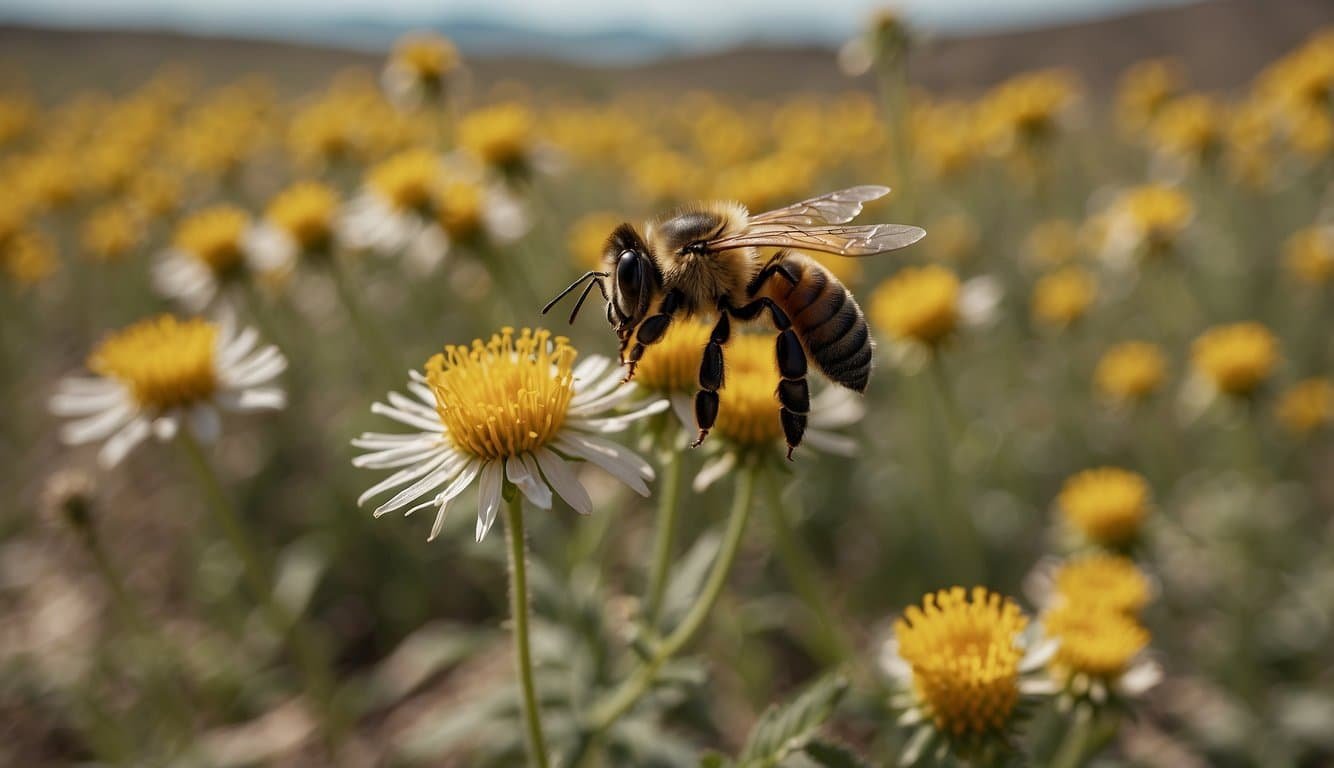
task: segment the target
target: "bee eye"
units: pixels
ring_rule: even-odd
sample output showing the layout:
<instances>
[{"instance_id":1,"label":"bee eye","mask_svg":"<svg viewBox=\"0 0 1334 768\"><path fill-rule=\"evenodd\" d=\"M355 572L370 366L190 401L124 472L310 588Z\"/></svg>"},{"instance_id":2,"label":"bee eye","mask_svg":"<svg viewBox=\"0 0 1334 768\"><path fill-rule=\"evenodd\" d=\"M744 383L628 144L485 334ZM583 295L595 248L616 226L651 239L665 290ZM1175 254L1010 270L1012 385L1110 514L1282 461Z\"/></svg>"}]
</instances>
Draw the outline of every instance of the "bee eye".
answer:
<instances>
[{"instance_id":1,"label":"bee eye","mask_svg":"<svg viewBox=\"0 0 1334 768\"><path fill-rule=\"evenodd\" d=\"M615 280L615 300L618 310L624 317L633 318L640 302L642 276L641 271L640 256L633 251L627 250L621 253L617 260Z\"/></svg>"}]
</instances>

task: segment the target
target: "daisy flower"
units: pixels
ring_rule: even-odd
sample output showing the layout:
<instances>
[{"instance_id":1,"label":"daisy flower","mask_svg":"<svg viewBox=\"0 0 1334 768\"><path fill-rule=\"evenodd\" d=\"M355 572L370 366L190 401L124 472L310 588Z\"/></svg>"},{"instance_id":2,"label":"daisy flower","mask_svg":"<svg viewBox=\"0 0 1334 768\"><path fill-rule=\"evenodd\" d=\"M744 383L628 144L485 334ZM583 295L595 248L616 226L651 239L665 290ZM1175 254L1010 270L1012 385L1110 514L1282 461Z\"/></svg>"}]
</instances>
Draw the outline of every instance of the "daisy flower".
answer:
<instances>
[{"instance_id":1,"label":"daisy flower","mask_svg":"<svg viewBox=\"0 0 1334 768\"><path fill-rule=\"evenodd\" d=\"M430 149L418 148L401 151L368 170L363 190L350 200L340 220L339 234L351 247L371 251L382 256L392 256L407 251L419 260L435 263L442 255L438 238L433 241L424 235L433 225L438 190L444 178L444 166L441 157Z\"/></svg>"},{"instance_id":2,"label":"daisy flower","mask_svg":"<svg viewBox=\"0 0 1334 768\"><path fill-rule=\"evenodd\" d=\"M417 32L406 35L398 41L382 72L381 81L386 97L397 107L404 110L414 110L426 103L437 103L444 97L448 80L462 66L458 50L450 40L438 34Z\"/></svg>"},{"instance_id":3,"label":"daisy flower","mask_svg":"<svg viewBox=\"0 0 1334 768\"><path fill-rule=\"evenodd\" d=\"M1021 609L1010 599L978 586L970 591L956 587L925 595L921 606L910 606L894 624L893 633L881 649L880 666L898 692L891 703L903 711L898 723L915 730L903 757L904 764L913 763L929 750L941 757L950 752L966 760L978 759L977 764L993 764L990 759L1012 752L1012 735L1026 697L1052 693L1053 687L1040 672L1056 650L1055 643L1040 638Z\"/></svg>"},{"instance_id":4,"label":"daisy flower","mask_svg":"<svg viewBox=\"0 0 1334 768\"><path fill-rule=\"evenodd\" d=\"M253 274L273 273L273 266L257 260L248 245L248 234L251 228L251 216L241 209L230 205L218 205L197 212L185 218L176 229L173 245L162 254L153 271L154 284L162 294L194 312L202 311L211 305L225 288L238 283Z\"/></svg>"},{"instance_id":5,"label":"daisy flower","mask_svg":"<svg viewBox=\"0 0 1334 768\"><path fill-rule=\"evenodd\" d=\"M289 271L299 259L316 262L327 260L332 254L336 245L335 232L339 202L338 194L330 186L317 182L298 182L280 193L269 203L263 220L248 232L246 244L258 262L273 270Z\"/></svg>"},{"instance_id":6,"label":"daisy flower","mask_svg":"<svg viewBox=\"0 0 1334 768\"><path fill-rule=\"evenodd\" d=\"M536 508L551 509L556 495L581 514L592 512L592 500L577 478L572 461L583 460L596 465L644 496L655 473L642 457L600 435L622 431L635 421L667 409L666 401L656 400L627 413L617 410L634 392L634 385L620 386L621 374L611 360L595 355L575 366L576 351L564 337L552 337L550 331L506 328L486 341L476 340L470 345L451 345L428 360L422 372L412 372L407 395L393 391L371 410L417 431L402 433L365 433L352 443L367 452L353 459L354 466L397 471L362 494L359 503L393 490L393 495L374 510L375 517L403 509L405 515L424 508L435 508L436 515L428 541L440 534L450 503L472 484L478 484L478 511L475 536L481 542L495 521L506 483L514 485Z\"/></svg>"},{"instance_id":7,"label":"daisy flower","mask_svg":"<svg viewBox=\"0 0 1334 768\"><path fill-rule=\"evenodd\" d=\"M238 332L229 320L218 322L163 315L144 320L111 334L96 347L86 362L94 377L68 377L61 381L48 406L55 415L73 419L60 431L63 442L74 445L106 440L98 454L101 465L110 469L150 435L162 440L173 439L183 426L201 441L213 441L220 431L219 411L240 412L282 409L285 405L285 393L273 381L286 367L286 360L275 346L258 347L258 333L249 327Z\"/></svg>"}]
</instances>

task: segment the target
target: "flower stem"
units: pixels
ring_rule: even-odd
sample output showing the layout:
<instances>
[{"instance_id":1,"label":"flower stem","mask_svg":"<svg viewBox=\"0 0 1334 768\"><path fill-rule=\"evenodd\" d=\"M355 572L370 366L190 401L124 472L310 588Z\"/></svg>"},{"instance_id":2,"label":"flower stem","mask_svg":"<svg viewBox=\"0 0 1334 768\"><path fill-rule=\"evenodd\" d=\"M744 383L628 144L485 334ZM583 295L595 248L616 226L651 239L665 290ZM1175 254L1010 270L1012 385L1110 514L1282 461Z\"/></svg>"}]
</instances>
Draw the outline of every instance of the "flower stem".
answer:
<instances>
[{"instance_id":1,"label":"flower stem","mask_svg":"<svg viewBox=\"0 0 1334 768\"><path fill-rule=\"evenodd\" d=\"M682 471L682 450L674 449L669 451L664 464L659 494L654 545L645 600L644 619L647 626L654 627L658 620L667 581L667 575L671 565Z\"/></svg>"},{"instance_id":2,"label":"flower stem","mask_svg":"<svg viewBox=\"0 0 1334 768\"><path fill-rule=\"evenodd\" d=\"M653 655L607 697L592 707L587 726L595 736L603 732L620 717L630 710L652 685L660 668L687 645L703 626L712 608L720 596L738 551L749 518L755 488L757 469L752 465L739 475L735 494L722 544L706 583L680 623L655 649Z\"/></svg>"},{"instance_id":3,"label":"flower stem","mask_svg":"<svg viewBox=\"0 0 1334 768\"><path fill-rule=\"evenodd\" d=\"M1104 721L1099 728L1094 710L1079 706L1069 727L1050 764L1054 768L1078 768L1083 765L1109 742L1117 731L1117 721L1114 716L1108 721Z\"/></svg>"},{"instance_id":4,"label":"flower stem","mask_svg":"<svg viewBox=\"0 0 1334 768\"><path fill-rule=\"evenodd\" d=\"M815 650L824 664L837 664L850 655L849 645L839 631L837 622L829 609L831 599L822 585L817 564L807 548L803 547L793 528L783 501L779 478L772 472L765 472L765 499L774 533L779 560L795 590L817 620Z\"/></svg>"},{"instance_id":5,"label":"flower stem","mask_svg":"<svg viewBox=\"0 0 1334 768\"><path fill-rule=\"evenodd\" d=\"M231 502L199 443L186 427L181 429L178 442L182 445L217 524L241 563L243 576L267 623L278 638L285 638L305 680L307 691L322 714L327 748L336 756L341 739L341 725L333 699L333 686L327 656L304 622L273 597L270 571L248 531L242 518Z\"/></svg>"},{"instance_id":6,"label":"flower stem","mask_svg":"<svg viewBox=\"0 0 1334 768\"><path fill-rule=\"evenodd\" d=\"M359 337L363 346L374 358L386 375L397 378L404 369L392 351L393 347L388 342L380 329L365 312L351 283L346 269L336 253L329 261L328 270L333 281L340 301Z\"/></svg>"},{"instance_id":7,"label":"flower stem","mask_svg":"<svg viewBox=\"0 0 1334 768\"><path fill-rule=\"evenodd\" d=\"M530 762L539 768L548 768L548 759L533 676L533 668L529 636L529 600L526 573L526 548L522 504L522 495L510 488L513 493L506 506L506 530L509 547L511 615L514 634L514 646L517 670L522 694L522 704Z\"/></svg>"},{"instance_id":8,"label":"flower stem","mask_svg":"<svg viewBox=\"0 0 1334 768\"><path fill-rule=\"evenodd\" d=\"M138 603L125 585L123 577L110 558L95 530L85 529L80 537L104 582L110 590L119 622L148 650L146 662L150 665L153 703L163 721L169 724L184 745L192 735L193 725L190 715L193 709L188 696L178 681L171 679L163 666L171 661L169 649L161 637L152 631Z\"/></svg>"}]
</instances>

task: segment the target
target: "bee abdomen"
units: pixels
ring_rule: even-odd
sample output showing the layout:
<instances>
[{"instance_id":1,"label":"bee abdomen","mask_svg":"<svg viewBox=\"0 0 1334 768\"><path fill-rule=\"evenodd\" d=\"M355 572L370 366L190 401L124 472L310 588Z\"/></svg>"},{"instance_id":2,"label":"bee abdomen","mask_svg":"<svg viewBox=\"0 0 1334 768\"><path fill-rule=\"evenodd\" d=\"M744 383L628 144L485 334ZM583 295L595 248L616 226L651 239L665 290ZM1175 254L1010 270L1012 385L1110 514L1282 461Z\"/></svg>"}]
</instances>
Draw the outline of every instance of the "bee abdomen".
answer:
<instances>
[{"instance_id":1,"label":"bee abdomen","mask_svg":"<svg viewBox=\"0 0 1334 768\"><path fill-rule=\"evenodd\" d=\"M859 392L865 391L872 368L873 344L863 312L850 292L825 268L812 260L799 256L789 256L785 263L797 279L797 284L787 291L783 286L777 289L775 298L787 311L810 356L824 375L836 383Z\"/></svg>"}]
</instances>

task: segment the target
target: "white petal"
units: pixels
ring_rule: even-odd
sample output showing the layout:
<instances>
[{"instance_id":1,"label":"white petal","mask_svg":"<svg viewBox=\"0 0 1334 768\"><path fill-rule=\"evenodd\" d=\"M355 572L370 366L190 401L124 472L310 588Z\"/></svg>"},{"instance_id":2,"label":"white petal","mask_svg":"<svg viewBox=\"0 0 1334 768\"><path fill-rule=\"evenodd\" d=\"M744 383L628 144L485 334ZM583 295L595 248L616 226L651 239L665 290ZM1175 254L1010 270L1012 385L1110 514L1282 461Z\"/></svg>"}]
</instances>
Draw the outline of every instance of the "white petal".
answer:
<instances>
[{"instance_id":1,"label":"white petal","mask_svg":"<svg viewBox=\"0 0 1334 768\"><path fill-rule=\"evenodd\" d=\"M483 465L480 473L478 503L478 513L475 537L477 542L481 542L494 524L498 510L502 502L503 480L504 473L501 461L493 460Z\"/></svg>"},{"instance_id":2,"label":"white petal","mask_svg":"<svg viewBox=\"0 0 1334 768\"><path fill-rule=\"evenodd\" d=\"M859 443L855 440L849 437L818 429L808 429L804 436L804 443L819 449L824 452L841 456L852 457L858 455Z\"/></svg>"},{"instance_id":3,"label":"white petal","mask_svg":"<svg viewBox=\"0 0 1334 768\"><path fill-rule=\"evenodd\" d=\"M519 457L511 456L505 462L507 479L512 483L537 507L541 509L551 509L552 501L551 489L543 482L539 473L531 471L530 467Z\"/></svg>"},{"instance_id":4,"label":"white petal","mask_svg":"<svg viewBox=\"0 0 1334 768\"><path fill-rule=\"evenodd\" d=\"M732 452L728 452L705 463L692 482L692 488L697 493L702 493L718 480L725 476L733 467L736 462L736 455Z\"/></svg>"},{"instance_id":5,"label":"white petal","mask_svg":"<svg viewBox=\"0 0 1334 768\"><path fill-rule=\"evenodd\" d=\"M668 409L670 405L667 400L655 400L638 410L603 418L583 419L574 418L567 421L570 426L576 428L594 432L609 433L624 431L636 421L661 412Z\"/></svg>"},{"instance_id":6,"label":"white petal","mask_svg":"<svg viewBox=\"0 0 1334 768\"><path fill-rule=\"evenodd\" d=\"M544 476L550 485L562 499L580 514L589 514L592 510L591 498L578 479L574 471L566 461L547 448L541 446L536 453L536 459Z\"/></svg>"},{"instance_id":7,"label":"white petal","mask_svg":"<svg viewBox=\"0 0 1334 768\"><path fill-rule=\"evenodd\" d=\"M455 479L463 462L462 457L450 456L446 461L441 462L440 466L402 490L374 510L373 517L378 517L402 508L443 484Z\"/></svg>"},{"instance_id":8,"label":"white petal","mask_svg":"<svg viewBox=\"0 0 1334 768\"><path fill-rule=\"evenodd\" d=\"M219 406L226 410L234 412L245 412L267 410L282 410L286 404L286 396L284 390L273 387L258 387L234 392L220 394L216 399Z\"/></svg>"},{"instance_id":9,"label":"white petal","mask_svg":"<svg viewBox=\"0 0 1334 768\"><path fill-rule=\"evenodd\" d=\"M1161 680L1163 676L1161 667L1155 662L1149 659L1145 659L1136 663L1120 677L1116 684L1117 690L1123 695L1133 697L1141 695L1156 686Z\"/></svg>"},{"instance_id":10,"label":"white petal","mask_svg":"<svg viewBox=\"0 0 1334 768\"><path fill-rule=\"evenodd\" d=\"M693 396L682 393L675 393L670 396L670 403L676 415L682 426L690 430L697 429L697 424L693 406Z\"/></svg>"},{"instance_id":11,"label":"white petal","mask_svg":"<svg viewBox=\"0 0 1334 768\"><path fill-rule=\"evenodd\" d=\"M151 431L148 420L143 418L135 418L111 438L101 449L98 456L99 464L106 469L114 468L130 451L148 437Z\"/></svg>"},{"instance_id":12,"label":"white petal","mask_svg":"<svg viewBox=\"0 0 1334 768\"><path fill-rule=\"evenodd\" d=\"M93 416L64 425L61 430L61 440L67 444L80 444L104 439L117 430L136 414L137 409L132 403L126 401Z\"/></svg>"},{"instance_id":13,"label":"white petal","mask_svg":"<svg viewBox=\"0 0 1334 768\"><path fill-rule=\"evenodd\" d=\"M65 417L81 417L101 412L127 401L127 394L122 386L108 379L99 391L88 391L70 390L61 384L60 390L48 400L48 408L53 415Z\"/></svg>"},{"instance_id":14,"label":"white petal","mask_svg":"<svg viewBox=\"0 0 1334 768\"><path fill-rule=\"evenodd\" d=\"M646 465L641 458L626 448L601 441L602 445L595 443L593 438L573 432L562 432L557 438L554 445L560 451L586 460L600 467L643 496L649 495L649 490L642 476L642 470ZM615 450L606 450L605 445L613 445Z\"/></svg>"},{"instance_id":15,"label":"white petal","mask_svg":"<svg viewBox=\"0 0 1334 768\"><path fill-rule=\"evenodd\" d=\"M179 430L183 416L181 409L174 409L157 417L152 423L152 430L155 437L162 442L170 441L175 438Z\"/></svg>"},{"instance_id":16,"label":"white petal","mask_svg":"<svg viewBox=\"0 0 1334 768\"><path fill-rule=\"evenodd\" d=\"M370 499L388 490L399 487L424 475L440 467L449 457L449 453L443 453L409 468L398 471L369 488L358 497L357 502L359 507Z\"/></svg>"},{"instance_id":17,"label":"white petal","mask_svg":"<svg viewBox=\"0 0 1334 768\"><path fill-rule=\"evenodd\" d=\"M386 416L406 425L429 431L439 431L443 429L438 418L429 419L390 406L382 403L377 402L372 404L371 409L372 413Z\"/></svg>"},{"instance_id":18,"label":"white petal","mask_svg":"<svg viewBox=\"0 0 1334 768\"><path fill-rule=\"evenodd\" d=\"M437 454L443 448L436 442L428 442L424 440L420 444L404 446L362 455L353 458L352 463L355 467L374 469L390 469L414 464L427 459Z\"/></svg>"}]
</instances>

